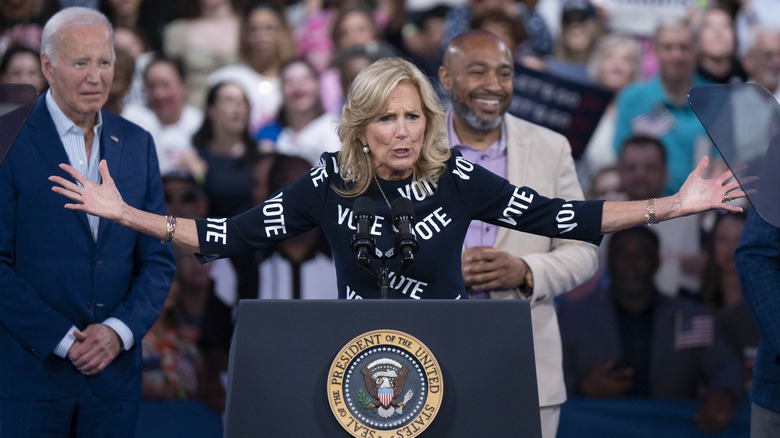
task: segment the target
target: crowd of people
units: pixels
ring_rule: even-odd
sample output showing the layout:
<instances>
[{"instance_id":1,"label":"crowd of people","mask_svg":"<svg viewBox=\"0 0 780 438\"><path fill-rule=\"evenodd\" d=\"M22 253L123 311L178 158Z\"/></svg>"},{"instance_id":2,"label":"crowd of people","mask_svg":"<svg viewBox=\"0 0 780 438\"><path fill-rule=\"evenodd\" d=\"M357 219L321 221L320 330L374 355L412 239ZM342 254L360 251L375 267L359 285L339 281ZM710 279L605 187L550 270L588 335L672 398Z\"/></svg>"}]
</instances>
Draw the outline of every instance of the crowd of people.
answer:
<instances>
[{"instance_id":1,"label":"crowd of people","mask_svg":"<svg viewBox=\"0 0 780 438\"><path fill-rule=\"evenodd\" d=\"M466 0L458 2L348 1L257 2L249 0L94 0L89 7L102 11L113 25L116 60L106 108L148 131L155 145L168 215L181 218L234 217L262 203L320 162L321 155L342 151L342 114L348 114L348 92L358 73L381 58L402 57L423 71L447 113L441 128L448 147L518 186L529 186L550 198L643 202L677 193L704 155L712 157L709 174L716 177L724 167L686 98L691 87L704 84L752 82L764 87L780 101L780 22L766 1L681 2L651 13L652 28L635 24L610 0ZM531 299L544 437L553 436L565 396L606 397L700 398L703 405L695 420L703 431L727 428L737 401L747 395L759 334L743 301L733 255L746 217L742 214L706 212L606 237L598 250L592 244L524 234L475 221L468 230L461 262L469 299ZM338 298L343 295L333 252L319 227L272 247L200 265L188 250L175 250L176 273L161 315L143 339L143 396L150 399L200 399L217 411L223 411L230 334L238 298ZM512 98L515 65L587 87L607 90L613 95L581 156L573 160L566 138L505 114ZM48 88L41 56L41 37L48 18L71 2L60 0L0 2L0 83L28 83L44 96ZM706 333L695 342L686 342L686 326L705 320ZM468 31L490 31L508 52L475 36ZM377 170L387 192L400 190ZM375 149L370 138L363 138L363 147ZM593 327L595 313L606 323Z\"/></svg>"}]
</instances>

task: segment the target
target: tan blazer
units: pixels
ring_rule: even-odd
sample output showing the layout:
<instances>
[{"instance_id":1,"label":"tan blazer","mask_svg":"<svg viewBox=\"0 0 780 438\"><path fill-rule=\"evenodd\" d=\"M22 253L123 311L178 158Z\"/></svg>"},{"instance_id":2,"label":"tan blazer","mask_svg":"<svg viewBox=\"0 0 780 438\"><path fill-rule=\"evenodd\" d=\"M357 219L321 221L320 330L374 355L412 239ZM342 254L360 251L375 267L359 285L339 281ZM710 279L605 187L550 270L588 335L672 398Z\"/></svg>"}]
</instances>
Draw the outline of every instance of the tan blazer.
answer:
<instances>
[{"instance_id":1,"label":"tan blazer","mask_svg":"<svg viewBox=\"0 0 780 438\"><path fill-rule=\"evenodd\" d=\"M596 246L587 243L562 239L553 239L507 229L499 228L495 247L525 260L533 273L534 281L533 294L530 298L540 407L562 404L567 399L563 376L561 340L553 298L570 290L590 278L596 271L598 266ZM584 198L576 173L569 143L564 136L547 129L507 114L504 118L507 135L507 150L508 178L514 185L531 187L542 195L570 200L580 200ZM492 299L512 299L523 298L518 288L509 290L491 292Z\"/></svg>"}]
</instances>

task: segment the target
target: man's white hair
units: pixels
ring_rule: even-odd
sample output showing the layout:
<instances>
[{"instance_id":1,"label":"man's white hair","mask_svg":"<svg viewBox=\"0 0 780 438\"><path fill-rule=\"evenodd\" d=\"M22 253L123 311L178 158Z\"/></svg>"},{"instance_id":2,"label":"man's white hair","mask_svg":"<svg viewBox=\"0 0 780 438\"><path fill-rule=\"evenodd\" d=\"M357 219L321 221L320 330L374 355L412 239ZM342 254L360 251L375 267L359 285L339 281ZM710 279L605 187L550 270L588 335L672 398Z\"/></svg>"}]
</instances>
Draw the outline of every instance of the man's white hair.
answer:
<instances>
[{"instance_id":1,"label":"man's white hair","mask_svg":"<svg viewBox=\"0 0 780 438\"><path fill-rule=\"evenodd\" d=\"M770 36L780 34L780 26L766 23L762 23L748 29L745 35L745 40L741 46L741 52L739 55L742 57L747 55L755 49L756 43L759 38L766 35Z\"/></svg>"},{"instance_id":2,"label":"man's white hair","mask_svg":"<svg viewBox=\"0 0 780 438\"><path fill-rule=\"evenodd\" d=\"M98 11L89 8L81 7L70 7L61 10L51 17L47 22L43 30L41 40L41 53L46 55L51 61L53 65L56 65L59 48L59 36L62 31L68 28L75 27L88 27L102 25L106 26L110 34L112 50L112 62L115 58L115 54L113 46L113 42L114 34L112 25L105 15Z\"/></svg>"}]
</instances>

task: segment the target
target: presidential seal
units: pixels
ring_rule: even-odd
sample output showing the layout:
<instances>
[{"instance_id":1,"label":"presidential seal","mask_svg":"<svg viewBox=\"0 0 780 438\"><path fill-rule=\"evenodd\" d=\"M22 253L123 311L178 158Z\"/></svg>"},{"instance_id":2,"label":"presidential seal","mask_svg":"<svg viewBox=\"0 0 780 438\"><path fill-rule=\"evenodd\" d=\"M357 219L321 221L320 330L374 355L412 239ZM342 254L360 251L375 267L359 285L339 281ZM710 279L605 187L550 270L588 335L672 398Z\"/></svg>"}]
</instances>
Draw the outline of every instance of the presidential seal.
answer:
<instances>
[{"instance_id":1,"label":"presidential seal","mask_svg":"<svg viewBox=\"0 0 780 438\"><path fill-rule=\"evenodd\" d=\"M431 424L439 410L443 393L443 381L440 367L434 356L427 347L414 337L396 330L375 330L357 336L344 346L333 361L328 374L327 395L332 412L340 424L354 437L393 438L416 437Z\"/></svg>"}]
</instances>

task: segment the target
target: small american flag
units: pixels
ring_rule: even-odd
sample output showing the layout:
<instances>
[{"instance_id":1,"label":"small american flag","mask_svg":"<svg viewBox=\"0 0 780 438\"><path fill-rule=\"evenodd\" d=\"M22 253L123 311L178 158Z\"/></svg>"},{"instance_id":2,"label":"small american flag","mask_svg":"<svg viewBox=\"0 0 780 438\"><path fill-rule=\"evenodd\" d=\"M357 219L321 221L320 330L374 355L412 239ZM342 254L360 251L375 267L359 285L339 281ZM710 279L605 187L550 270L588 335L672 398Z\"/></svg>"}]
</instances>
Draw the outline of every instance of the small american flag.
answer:
<instances>
[{"instance_id":1,"label":"small american flag","mask_svg":"<svg viewBox=\"0 0 780 438\"><path fill-rule=\"evenodd\" d=\"M693 315L684 315L682 311L678 311L675 320L675 327L674 344L675 350L711 346L714 342L714 337L715 333L714 326L714 318L710 315L705 314Z\"/></svg>"},{"instance_id":2,"label":"small american flag","mask_svg":"<svg viewBox=\"0 0 780 438\"><path fill-rule=\"evenodd\" d=\"M647 135L657 138L661 138L667 133L675 128L676 124L674 117L663 104L657 104L651 111L638 115L631 120L631 128L633 133L639 135Z\"/></svg>"}]
</instances>

